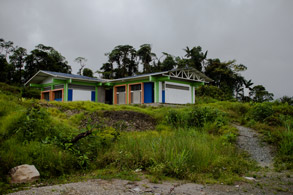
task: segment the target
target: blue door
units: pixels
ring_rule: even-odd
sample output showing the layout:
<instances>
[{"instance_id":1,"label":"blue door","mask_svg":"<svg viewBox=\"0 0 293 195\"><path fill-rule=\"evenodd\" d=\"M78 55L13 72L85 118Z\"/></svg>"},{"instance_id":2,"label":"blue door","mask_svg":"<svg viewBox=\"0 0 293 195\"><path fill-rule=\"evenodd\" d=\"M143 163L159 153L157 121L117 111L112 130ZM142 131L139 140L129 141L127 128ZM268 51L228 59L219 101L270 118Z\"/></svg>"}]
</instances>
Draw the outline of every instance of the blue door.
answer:
<instances>
[{"instance_id":1,"label":"blue door","mask_svg":"<svg viewBox=\"0 0 293 195\"><path fill-rule=\"evenodd\" d=\"M165 103L165 90L162 90L162 103Z\"/></svg>"},{"instance_id":2,"label":"blue door","mask_svg":"<svg viewBox=\"0 0 293 195\"><path fill-rule=\"evenodd\" d=\"M154 101L154 83L152 82L148 82L150 83L144 83L144 103L153 103Z\"/></svg>"},{"instance_id":3,"label":"blue door","mask_svg":"<svg viewBox=\"0 0 293 195\"><path fill-rule=\"evenodd\" d=\"M68 101L72 101L73 99L73 90L72 89L68 89Z\"/></svg>"},{"instance_id":4,"label":"blue door","mask_svg":"<svg viewBox=\"0 0 293 195\"><path fill-rule=\"evenodd\" d=\"M91 101L95 101L95 91L92 91L91 94Z\"/></svg>"}]
</instances>

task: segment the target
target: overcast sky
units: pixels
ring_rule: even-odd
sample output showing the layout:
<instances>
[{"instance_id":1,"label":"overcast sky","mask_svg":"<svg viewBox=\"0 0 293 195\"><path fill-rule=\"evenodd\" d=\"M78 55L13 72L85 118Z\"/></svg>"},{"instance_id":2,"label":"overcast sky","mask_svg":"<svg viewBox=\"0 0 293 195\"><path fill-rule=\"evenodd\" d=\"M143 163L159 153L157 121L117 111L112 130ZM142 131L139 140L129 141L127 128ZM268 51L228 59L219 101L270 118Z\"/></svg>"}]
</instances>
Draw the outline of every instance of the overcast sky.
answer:
<instances>
[{"instance_id":1,"label":"overcast sky","mask_svg":"<svg viewBox=\"0 0 293 195\"><path fill-rule=\"evenodd\" d=\"M244 64L249 69L244 73L245 79L252 79L255 84L262 84L271 92L275 93L275 98L285 95L293 96L293 66L292 62L293 32L293 0L287 0L147 0L0 0L0 38L12 41L17 45L25 48L31 51L37 45L41 43L53 47L64 56L72 67L74 74L78 71L79 66L74 62L75 58L81 56L87 59L87 66L96 72L107 59L104 54L112 50L116 45L129 44L136 48L145 43L151 44L154 52L160 57L163 51L178 56L183 56L185 47L201 46L204 50L208 50L208 58L218 58L224 61L236 59L238 63Z\"/></svg>"}]
</instances>

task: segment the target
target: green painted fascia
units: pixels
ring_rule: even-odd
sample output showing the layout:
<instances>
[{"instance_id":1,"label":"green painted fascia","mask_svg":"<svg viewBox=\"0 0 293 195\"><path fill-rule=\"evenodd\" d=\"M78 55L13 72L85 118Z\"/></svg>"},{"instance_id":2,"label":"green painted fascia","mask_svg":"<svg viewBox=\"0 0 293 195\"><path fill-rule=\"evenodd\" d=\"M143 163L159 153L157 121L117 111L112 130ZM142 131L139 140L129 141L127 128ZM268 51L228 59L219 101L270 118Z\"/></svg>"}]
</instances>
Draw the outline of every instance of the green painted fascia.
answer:
<instances>
[{"instance_id":1,"label":"green painted fascia","mask_svg":"<svg viewBox=\"0 0 293 195\"><path fill-rule=\"evenodd\" d=\"M196 84L195 82L193 86L197 87L205 85L204 84L204 82L196 82Z\"/></svg>"},{"instance_id":2,"label":"green painted fascia","mask_svg":"<svg viewBox=\"0 0 293 195\"><path fill-rule=\"evenodd\" d=\"M53 85L53 83L49 83L45 84L30 84L30 87L35 87L39 88L48 87Z\"/></svg>"},{"instance_id":3,"label":"green painted fascia","mask_svg":"<svg viewBox=\"0 0 293 195\"><path fill-rule=\"evenodd\" d=\"M145 80L138 80L125 82L113 83L113 86L122 85L126 84L139 83L149 82L149 80L147 79L143 79Z\"/></svg>"},{"instance_id":4,"label":"green painted fascia","mask_svg":"<svg viewBox=\"0 0 293 195\"><path fill-rule=\"evenodd\" d=\"M158 103L159 101L159 81L155 81L155 93L156 91L155 96L155 102Z\"/></svg>"},{"instance_id":5,"label":"green painted fascia","mask_svg":"<svg viewBox=\"0 0 293 195\"><path fill-rule=\"evenodd\" d=\"M98 88L99 87L95 86L95 102L98 102Z\"/></svg>"},{"instance_id":6,"label":"green painted fascia","mask_svg":"<svg viewBox=\"0 0 293 195\"><path fill-rule=\"evenodd\" d=\"M53 77L53 84L63 84L67 83L67 80L54 79Z\"/></svg>"}]
</instances>

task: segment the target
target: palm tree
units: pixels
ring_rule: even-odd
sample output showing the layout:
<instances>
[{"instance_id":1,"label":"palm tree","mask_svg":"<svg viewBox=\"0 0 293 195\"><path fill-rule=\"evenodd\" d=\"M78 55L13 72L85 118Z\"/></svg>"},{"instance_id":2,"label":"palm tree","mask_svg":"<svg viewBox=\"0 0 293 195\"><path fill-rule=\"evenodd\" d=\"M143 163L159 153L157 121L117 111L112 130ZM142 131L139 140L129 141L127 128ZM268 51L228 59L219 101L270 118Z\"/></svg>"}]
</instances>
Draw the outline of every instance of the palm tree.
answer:
<instances>
[{"instance_id":1,"label":"palm tree","mask_svg":"<svg viewBox=\"0 0 293 195\"><path fill-rule=\"evenodd\" d=\"M185 57L188 58L188 66L196 69L202 72L202 70L204 66L204 60L206 59L208 51L207 50L204 54L202 51L202 49L199 45L198 47L194 47L191 49L188 47L185 48L187 49L182 49L186 52Z\"/></svg>"},{"instance_id":2,"label":"palm tree","mask_svg":"<svg viewBox=\"0 0 293 195\"><path fill-rule=\"evenodd\" d=\"M253 84L251 78L250 80L246 81L248 80L244 80L244 83L243 83L245 87L245 88L249 90L249 96L244 96L245 99L250 100L251 98L251 90L253 89L252 86L254 83ZM243 93L244 95L244 92Z\"/></svg>"}]
</instances>

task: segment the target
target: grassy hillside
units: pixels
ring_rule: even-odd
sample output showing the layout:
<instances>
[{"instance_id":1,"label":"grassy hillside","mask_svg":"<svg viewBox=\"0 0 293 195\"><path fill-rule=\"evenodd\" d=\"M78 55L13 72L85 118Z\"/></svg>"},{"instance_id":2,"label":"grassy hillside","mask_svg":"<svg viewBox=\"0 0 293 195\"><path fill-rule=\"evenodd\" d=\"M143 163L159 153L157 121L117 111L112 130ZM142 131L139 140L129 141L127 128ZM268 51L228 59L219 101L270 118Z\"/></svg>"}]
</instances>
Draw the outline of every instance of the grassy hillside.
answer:
<instances>
[{"instance_id":1,"label":"grassy hillside","mask_svg":"<svg viewBox=\"0 0 293 195\"><path fill-rule=\"evenodd\" d=\"M45 102L34 99L25 99L18 95L12 95L1 89L0 94L0 165L1 185L3 190L8 187L7 173L12 167L22 164L34 164L40 172L43 181L53 178L58 178L79 173L91 173L93 177L127 177L136 176L135 170L139 169L152 180L156 181L168 177L199 182L218 182L231 183L250 170L255 169L255 164L248 160L247 156L237 149L235 145L237 130L229 124L235 122L255 128L261 132L264 139L276 147L276 164L278 169L292 169L293 155L293 107L285 104L276 103L268 103L256 104L233 102L222 102L207 98L201 99L194 105L175 107L147 107L143 105L128 105L116 106L90 102Z\"/></svg>"}]
</instances>

